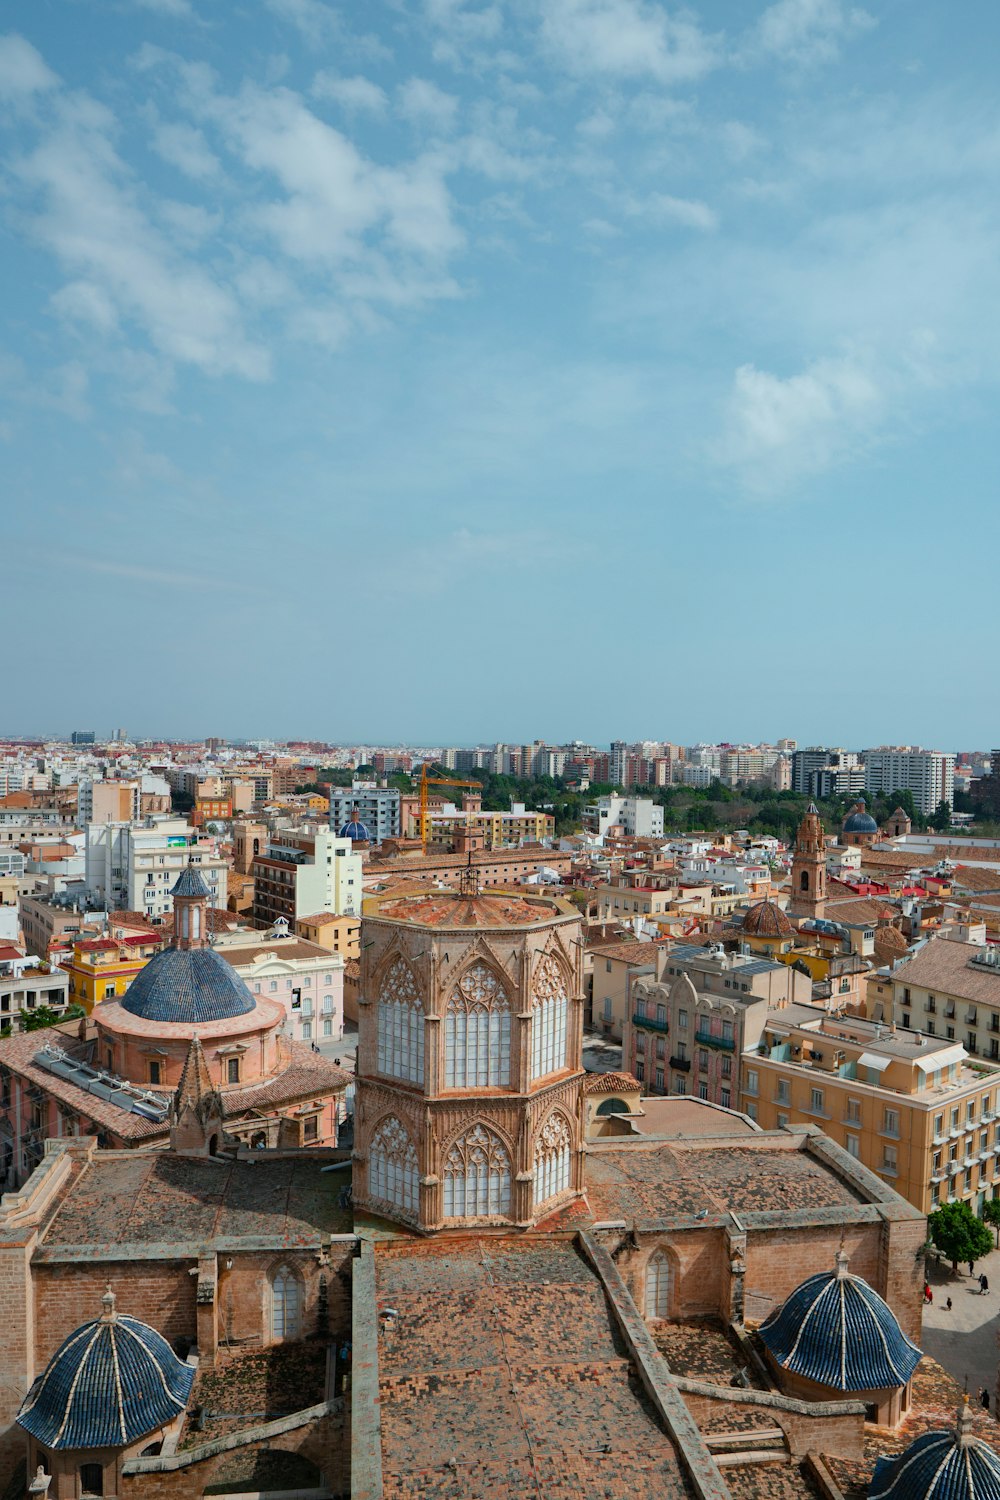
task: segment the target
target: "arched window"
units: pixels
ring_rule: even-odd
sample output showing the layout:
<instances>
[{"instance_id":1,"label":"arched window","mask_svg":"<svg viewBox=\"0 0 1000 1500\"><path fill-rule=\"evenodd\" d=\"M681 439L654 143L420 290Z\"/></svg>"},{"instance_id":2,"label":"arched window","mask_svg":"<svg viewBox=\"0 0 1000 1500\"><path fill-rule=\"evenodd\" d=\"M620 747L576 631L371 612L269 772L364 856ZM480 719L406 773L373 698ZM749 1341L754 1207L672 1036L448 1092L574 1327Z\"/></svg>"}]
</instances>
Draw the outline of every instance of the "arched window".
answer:
<instances>
[{"instance_id":1,"label":"arched window","mask_svg":"<svg viewBox=\"0 0 1000 1500\"><path fill-rule=\"evenodd\" d=\"M450 1088L467 1088L510 1085L510 1054L511 1016L509 998L499 979L487 965L477 962L467 969L451 992L445 1019L445 1085Z\"/></svg>"},{"instance_id":2,"label":"arched window","mask_svg":"<svg viewBox=\"0 0 1000 1500\"><path fill-rule=\"evenodd\" d=\"M511 1175L509 1156L501 1140L481 1124L477 1124L453 1144L447 1154L444 1170L444 1217L451 1218L506 1216L510 1211Z\"/></svg>"},{"instance_id":3,"label":"arched window","mask_svg":"<svg viewBox=\"0 0 1000 1500\"><path fill-rule=\"evenodd\" d=\"M597 1108L596 1113L599 1116L607 1116L620 1113L629 1113L629 1105L624 1101L618 1098L612 1098L602 1102Z\"/></svg>"},{"instance_id":4,"label":"arched window","mask_svg":"<svg viewBox=\"0 0 1000 1500\"><path fill-rule=\"evenodd\" d=\"M383 979L378 998L377 1029L377 1068L380 1073L420 1084L424 1082L424 1012L411 969L402 959L396 959Z\"/></svg>"},{"instance_id":5,"label":"arched window","mask_svg":"<svg viewBox=\"0 0 1000 1500\"><path fill-rule=\"evenodd\" d=\"M273 1341L293 1340L301 1337L301 1314L302 1310L301 1283L293 1271L287 1265L281 1265L271 1278L271 1337Z\"/></svg>"},{"instance_id":6,"label":"arched window","mask_svg":"<svg viewBox=\"0 0 1000 1500\"><path fill-rule=\"evenodd\" d=\"M645 1278L645 1316L649 1319L667 1319L670 1314L670 1284L671 1280L669 1258L659 1250L654 1252L647 1264Z\"/></svg>"},{"instance_id":7,"label":"arched window","mask_svg":"<svg viewBox=\"0 0 1000 1500\"><path fill-rule=\"evenodd\" d=\"M383 1121L373 1136L369 1149L369 1192L372 1198L388 1205L401 1213L416 1216L419 1209L419 1173L416 1149L404 1127L394 1116Z\"/></svg>"},{"instance_id":8,"label":"arched window","mask_svg":"<svg viewBox=\"0 0 1000 1500\"><path fill-rule=\"evenodd\" d=\"M532 1055L531 1078L536 1079L564 1067L566 1063L566 1041L568 1002L564 979L560 967L553 957L547 955L541 960L534 984L534 1003L532 1025Z\"/></svg>"},{"instance_id":9,"label":"arched window","mask_svg":"<svg viewBox=\"0 0 1000 1500\"><path fill-rule=\"evenodd\" d=\"M536 1143L534 1162L534 1202L536 1206L564 1191L570 1187L570 1161L571 1139L569 1128L564 1116L555 1112L545 1121Z\"/></svg>"},{"instance_id":10,"label":"arched window","mask_svg":"<svg viewBox=\"0 0 1000 1500\"><path fill-rule=\"evenodd\" d=\"M803 891L808 891L809 887L809 874L807 870L802 870L800 878L800 889Z\"/></svg>"}]
</instances>

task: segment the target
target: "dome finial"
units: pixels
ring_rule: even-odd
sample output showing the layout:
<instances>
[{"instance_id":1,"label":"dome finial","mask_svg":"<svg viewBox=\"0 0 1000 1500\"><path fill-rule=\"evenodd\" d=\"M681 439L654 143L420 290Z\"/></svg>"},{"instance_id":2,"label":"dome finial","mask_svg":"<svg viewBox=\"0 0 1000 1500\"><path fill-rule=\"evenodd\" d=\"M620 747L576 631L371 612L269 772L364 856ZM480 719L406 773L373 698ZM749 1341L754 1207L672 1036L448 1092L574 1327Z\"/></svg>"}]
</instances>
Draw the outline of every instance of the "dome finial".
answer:
<instances>
[{"instance_id":1,"label":"dome finial","mask_svg":"<svg viewBox=\"0 0 1000 1500\"><path fill-rule=\"evenodd\" d=\"M848 1278L849 1274L849 1257L841 1244L836 1256L836 1268L835 1275L838 1280L843 1280Z\"/></svg>"},{"instance_id":2,"label":"dome finial","mask_svg":"<svg viewBox=\"0 0 1000 1500\"><path fill-rule=\"evenodd\" d=\"M112 1290L110 1283L108 1283L104 1294L101 1300L103 1309L100 1321L106 1323L115 1322L117 1319L116 1306L116 1297Z\"/></svg>"},{"instance_id":3,"label":"dome finial","mask_svg":"<svg viewBox=\"0 0 1000 1500\"><path fill-rule=\"evenodd\" d=\"M968 1394L966 1394L958 1412L956 1428L956 1443L959 1448L968 1448L974 1443L973 1420Z\"/></svg>"}]
</instances>

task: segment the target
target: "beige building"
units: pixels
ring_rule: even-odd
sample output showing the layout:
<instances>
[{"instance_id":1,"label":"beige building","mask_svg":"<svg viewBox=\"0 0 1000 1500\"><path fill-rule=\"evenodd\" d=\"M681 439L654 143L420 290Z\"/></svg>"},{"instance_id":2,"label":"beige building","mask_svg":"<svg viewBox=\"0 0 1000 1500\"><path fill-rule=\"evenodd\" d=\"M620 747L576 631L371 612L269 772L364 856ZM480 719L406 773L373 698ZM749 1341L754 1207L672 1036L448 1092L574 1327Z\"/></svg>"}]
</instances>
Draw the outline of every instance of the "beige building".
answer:
<instances>
[{"instance_id":1,"label":"beige building","mask_svg":"<svg viewBox=\"0 0 1000 1500\"><path fill-rule=\"evenodd\" d=\"M624 940L601 945L591 950L592 978L591 1025L599 1029L607 1039L622 1041L629 1000L629 980L633 973L656 974L656 953L663 950L663 943Z\"/></svg>"},{"instance_id":2,"label":"beige building","mask_svg":"<svg viewBox=\"0 0 1000 1500\"><path fill-rule=\"evenodd\" d=\"M869 1000L875 1019L894 1021L896 1025L952 1041L960 1041L969 1054L1000 1062L1000 953L995 948L938 937L930 939L917 953L894 969L889 979L869 988ZM886 1009L887 990L891 987L891 1011Z\"/></svg>"},{"instance_id":3,"label":"beige building","mask_svg":"<svg viewBox=\"0 0 1000 1500\"><path fill-rule=\"evenodd\" d=\"M971 1063L960 1043L917 1035L862 1019L821 1013L798 1006L769 1014L758 1046L746 1049L742 1055L740 1107L766 1130L792 1125L813 1124L925 1214L950 1201L967 1201L978 1212L986 1198L1000 1197L1000 1068Z\"/></svg>"}]
</instances>

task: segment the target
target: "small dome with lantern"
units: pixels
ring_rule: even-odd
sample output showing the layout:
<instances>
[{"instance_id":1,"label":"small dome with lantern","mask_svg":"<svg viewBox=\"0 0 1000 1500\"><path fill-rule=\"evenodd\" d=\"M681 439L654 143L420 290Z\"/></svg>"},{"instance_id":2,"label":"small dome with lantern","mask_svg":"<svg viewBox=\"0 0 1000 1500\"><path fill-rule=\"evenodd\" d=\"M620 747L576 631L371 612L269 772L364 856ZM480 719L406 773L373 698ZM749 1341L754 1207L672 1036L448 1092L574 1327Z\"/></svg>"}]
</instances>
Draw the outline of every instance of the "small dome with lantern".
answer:
<instances>
[{"instance_id":1,"label":"small dome with lantern","mask_svg":"<svg viewBox=\"0 0 1000 1500\"><path fill-rule=\"evenodd\" d=\"M896 1458L879 1458L869 1489L869 1500L1000 1500L1000 1456L985 1442L974 1436L972 1415L966 1398L953 1429L925 1432Z\"/></svg>"},{"instance_id":2,"label":"small dome with lantern","mask_svg":"<svg viewBox=\"0 0 1000 1500\"><path fill-rule=\"evenodd\" d=\"M775 938L791 936L794 931L791 921L783 910L772 900L765 899L752 905L747 911L742 921L742 930L745 935L765 938Z\"/></svg>"}]
</instances>

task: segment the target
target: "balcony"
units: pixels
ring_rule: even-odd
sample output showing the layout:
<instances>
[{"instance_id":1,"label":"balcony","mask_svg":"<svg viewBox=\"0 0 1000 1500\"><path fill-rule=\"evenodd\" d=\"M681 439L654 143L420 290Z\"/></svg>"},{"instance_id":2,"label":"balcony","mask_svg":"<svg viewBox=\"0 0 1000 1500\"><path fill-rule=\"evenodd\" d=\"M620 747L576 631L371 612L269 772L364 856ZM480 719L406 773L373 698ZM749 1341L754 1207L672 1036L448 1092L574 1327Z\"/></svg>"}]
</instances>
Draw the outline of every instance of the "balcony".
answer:
<instances>
[{"instance_id":1,"label":"balcony","mask_svg":"<svg viewBox=\"0 0 1000 1500\"><path fill-rule=\"evenodd\" d=\"M669 1062L671 1068L677 1070L682 1071L686 1073L690 1071L692 1065L690 1059L671 1056Z\"/></svg>"},{"instance_id":2,"label":"balcony","mask_svg":"<svg viewBox=\"0 0 1000 1500\"><path fill-rule=\"evenodd\" d=\"M657 1032L664 1034L668 1034L669 1030L669 1025L667 1020L660 1020L637 1012L633 1014L633 1024Z\"/></svg>"},{"instance_id":3,"label":"balcony","mask_svg":"<svg viewBox=\"0 0 1000 1500\"><path fill-rule=\"evenodd\" d=\"M729 1039L700 1032L695 1032L695 1044L725 1051L734 1052L736 1045L735 1039Z\"/></svg>"}]
</instances>

